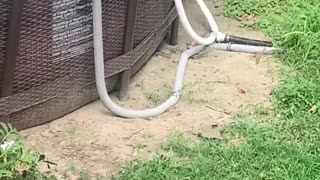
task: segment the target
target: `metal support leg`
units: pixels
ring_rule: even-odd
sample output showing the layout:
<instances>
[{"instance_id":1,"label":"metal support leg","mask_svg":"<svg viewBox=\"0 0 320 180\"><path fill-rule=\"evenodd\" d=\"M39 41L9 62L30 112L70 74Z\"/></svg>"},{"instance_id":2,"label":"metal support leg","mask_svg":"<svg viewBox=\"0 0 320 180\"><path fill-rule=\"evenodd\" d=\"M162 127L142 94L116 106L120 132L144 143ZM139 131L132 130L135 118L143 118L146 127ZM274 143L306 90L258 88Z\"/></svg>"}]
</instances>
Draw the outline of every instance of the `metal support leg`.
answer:
<instances>
[{"instance_id":1,"label":"metal support leg","mask_svg":"<svg viewBox=\"0 0 320 180\"><path fill-rule=\"evenodd\" d=\"M177 45L178 41L179 25L179 17L178 17L173 21L171 29L170 42L169 44L174 46Z\"/></svg>"},{"instance_id":2,"label":"metal support leg","mask_svg":"<svg viewBox=\"0 0 320 180\"><path fill-rule=\"evenodd\" d=\"M130 82L131 72L131 70L129 69L127 70L122 73L121 74L121 81L120 94L119 96L120 100L124 100L128 99L128 90Z\"/></svg>"},{"instance_id":3,"label":"metal support leg","mask_svg":"<svg viewBox=\"0 0 320 180\"><path fill-rule=\"evenodd\" d=\"M127 17L126 28L124 44L124 53L127 53L133 50L134 36L136 19L137 1L138 0L129 0L128 3L128 8ZM130 82L131 72L130 74L130 69L127 70L121 73L120 89L120 93L119 98L122 100L124 100L128 98L128 87Z\"/></svg>"},{"instance_id":4,"label":"metal support leg","mask_svg":"<svg viewBox=\"0 0 320 180\"><path fill-rule=\"evenodd\" d=\"M18 55L19 40L20 26L21 19L23 7L24 5L24 0L12 0L12 8L9 15L8 34L7 42L6 47L6 56L4 60L3 69L3 78L2 87L0 90L0 97L4 97L9 96L13 94L14 79L14 75L16 66L16 62Z\"/></svg>"}]
</instances>

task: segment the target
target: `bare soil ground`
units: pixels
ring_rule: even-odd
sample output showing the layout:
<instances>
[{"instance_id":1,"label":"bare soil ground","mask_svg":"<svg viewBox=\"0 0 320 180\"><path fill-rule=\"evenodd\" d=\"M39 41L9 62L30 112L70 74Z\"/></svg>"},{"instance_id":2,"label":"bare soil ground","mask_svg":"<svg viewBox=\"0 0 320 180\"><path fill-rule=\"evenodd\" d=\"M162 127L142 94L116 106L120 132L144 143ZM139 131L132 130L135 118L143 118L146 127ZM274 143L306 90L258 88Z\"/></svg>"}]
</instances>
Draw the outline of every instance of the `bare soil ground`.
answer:
<instances>
[{"instance_id":1,"label":"bare soil ground","mask_svg":"<svg viewBox=\"0 0 320 180\"><path fill-rule=\"evenodd\" d=\"M184 94L177 106L168 112L151 120L131 120L114 117L105 109L100 101L92 103L62 118L56 120L48 124L33 128L22 132L26 138L29 146L47 155L50 160L59 164L54 168L59 172L63 172L73 164L78 168L85 169L91 174L97 174L109 176L119 171L122 166L128 161L137 158L146 158L159 151L161 145L172 132L179 131L192 136L201 132L204 136L219 138L219 127L230 122L232 114L237 112L249 105L268 104L270 91L277 82L277 77L274 72L278 66L266 56L218 51L213 50L196 59L190 61L186 74ZM159 50L140 72L133 78L130 87L130 100L119 102L114 95L114 100L120 105L131 108L138 109L155 106L163 101L170 95L174 81L177 64L181 51L186 49L191 40L181 27L179 35L179 43L178 48L163 44ZM260 39L265 39L264 34L248 29L239 28L239 23L219 15L221 2L207 1L210 8L217 18L221 31L231 34ZM196 3L192 0L188 0L185 4L192 24L196 31L205 34L208 30L208 26L198 9Z\"/></svg>"}]
</instances>

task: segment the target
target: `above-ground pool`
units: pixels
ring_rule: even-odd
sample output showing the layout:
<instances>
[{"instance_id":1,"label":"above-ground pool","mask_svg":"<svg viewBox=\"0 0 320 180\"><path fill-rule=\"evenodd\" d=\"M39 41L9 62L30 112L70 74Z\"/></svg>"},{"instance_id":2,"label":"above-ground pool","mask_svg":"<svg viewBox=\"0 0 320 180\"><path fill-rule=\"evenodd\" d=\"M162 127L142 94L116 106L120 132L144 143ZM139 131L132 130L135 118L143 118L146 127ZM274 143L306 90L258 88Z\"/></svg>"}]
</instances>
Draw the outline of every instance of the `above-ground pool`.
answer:
<instances>
[{"instance_id":1,"label":"above-ground pool","mask_svg":"<svg viewBox=\"0 0 320 180\"><path fill-rule=\"evenodd\" d=\"M92 1L88 0L1 0L0 5L0 121L8 123L19 129L23 129L49 122L93 101L98 98L95 85L93 46L92 11ZM103 0L103 31L105 66L105 74L109 90L119 89L122 95L126 93L129 80L147 61L152 55L163 40L167 36L171 44L176 44L178 20L173 0Z\"/></svg>"}]
</instances>

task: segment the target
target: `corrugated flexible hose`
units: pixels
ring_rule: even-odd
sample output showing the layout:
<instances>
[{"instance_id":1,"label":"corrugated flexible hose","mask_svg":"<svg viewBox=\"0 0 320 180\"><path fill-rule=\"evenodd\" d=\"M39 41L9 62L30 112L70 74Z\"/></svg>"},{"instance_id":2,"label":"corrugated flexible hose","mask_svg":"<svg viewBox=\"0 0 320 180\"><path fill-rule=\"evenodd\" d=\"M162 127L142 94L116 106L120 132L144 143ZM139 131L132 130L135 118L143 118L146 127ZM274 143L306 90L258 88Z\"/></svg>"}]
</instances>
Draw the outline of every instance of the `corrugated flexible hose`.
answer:
<instances>
[{"instance_id":1,"label":"corrugated flexible hose","mask_svg":"<svg viewBox=\"0 0 320 180\"><path fill-rule=\"evenodd\" d=\"M202 38L193 30L188 20L181 0L175 0L175 3L181 23L188 33L199 45L191 48L182 53L179 62L176 75L176 79L174 87L174 93L168 100L156 107L150 109L140 110L133 110L124 108L119 106L111 100L106 87L104 67L103 42L102 19L102 5L101 0L93 0L93 22L94 44L94 55L95 69L96 85L99 96L105 107L115 115L125 118L143 118L148 119L162 114L177 104L180 98L183 85L183 81L189 58L199 53L212 43L215 49L254 53L272 53L275 49L271 47L252 46L242 45L232 45L216 43L214 42L221 42L225 40L225 35L219 32L217 24L203 0L196 0L209 23L212 32L209 38Z\"/></svg>"}]
</instances>

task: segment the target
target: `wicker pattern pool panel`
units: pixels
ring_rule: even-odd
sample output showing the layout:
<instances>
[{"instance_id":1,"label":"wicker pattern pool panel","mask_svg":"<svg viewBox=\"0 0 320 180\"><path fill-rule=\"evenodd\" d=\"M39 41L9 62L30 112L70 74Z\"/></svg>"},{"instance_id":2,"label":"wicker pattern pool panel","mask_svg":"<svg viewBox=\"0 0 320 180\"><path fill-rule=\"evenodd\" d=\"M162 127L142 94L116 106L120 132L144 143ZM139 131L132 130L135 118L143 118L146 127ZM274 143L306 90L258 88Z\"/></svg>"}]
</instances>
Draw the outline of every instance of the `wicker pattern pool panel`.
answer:
<instances>
[{"instance_id":1,"label":"wicker pattern pool panel","mask_svg":"<svg viewBox=\"0 0 320 180\"><path fill-rule=\"evenodd\" d=\"M56 64L52 55L53 49L53 43L52 39L53 34L52 29L52 14L53 16L52 2L47 0L38 0L36 1L26 1L23 8L21 20L20 25L20 38L18 52L18 56L16 62L16 67L14 75L14 83L13 92L14 94L23 92L31 88L40 86L48 82L50 82L60 77L64 77L64 74L60 72L58 73L54 73L60 70L60 66Z\"/></svg>"},{"instance_id":2,"label":"wicker pattern pool panel","mask_svg":"<svg viewBox=\"0 0 320 180\"><path fill-rule=\"evenodd\" d=\"M0 38L0 92L4 90L12 94L0 97L0 121L10 123L20 130L48 122L73 111L97 99L98 97L95 86L93 50L92 7L92 2L87 0L21 0L24 4L19 26L19 41L16 55L15 71L10 73L14 76L12 90L1 84L1 82L5 82L2 77L3 64L9 62L6 57L8 52L5 46L7 42L7 19L9 12L1 8L0 14ZM123 73L129 71L132 77L149 59L166 35L177 15L172 0L107 0L103 0L103 29L105 64L105 73L109 90L115 89ZM136 17L134 23L130 23L127 14L133 1L136 1ZM128 30L127 24L133 24L132 41L133 47L128 51ZM0 7L11 7L9 1L1 1Z\"/></svg>"},{"instance_id":3,"label":"wicker pattern pool panel","mask_svg":"<svg viewBox=\"0 0 320 180\"><path fill-rule=\"evenodd\" d=\"M11 1L9 0L4 0L0 1L0 87L2 87L3 79L3 59L7 57L5 57L6 53L6 44L8 28L9 6L10 8L11 4Z\"/></svg>"}]
</instances>

